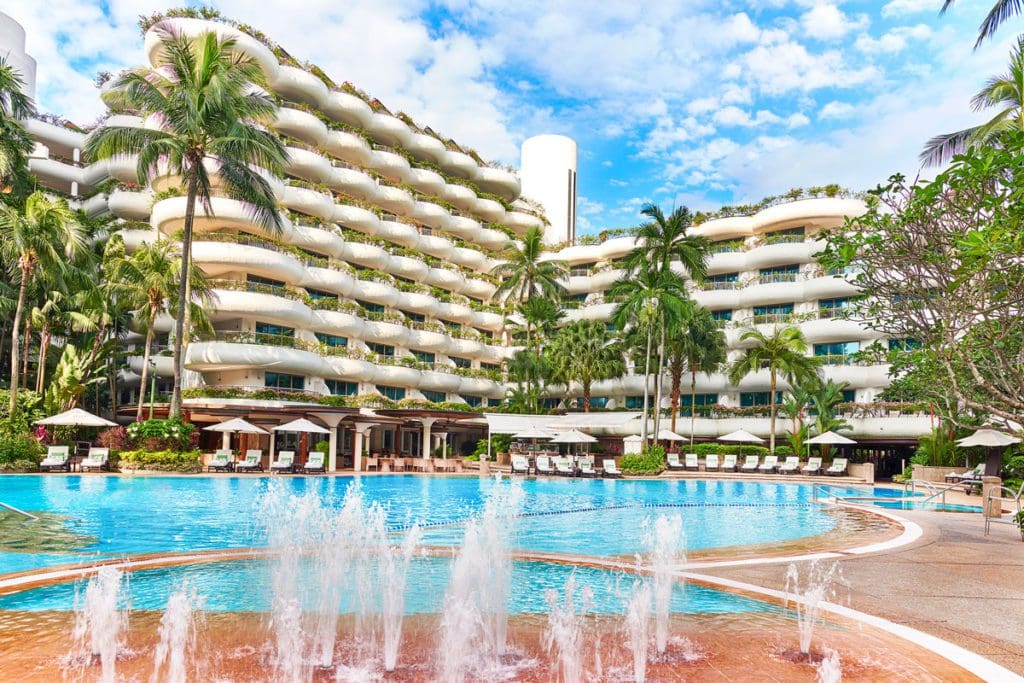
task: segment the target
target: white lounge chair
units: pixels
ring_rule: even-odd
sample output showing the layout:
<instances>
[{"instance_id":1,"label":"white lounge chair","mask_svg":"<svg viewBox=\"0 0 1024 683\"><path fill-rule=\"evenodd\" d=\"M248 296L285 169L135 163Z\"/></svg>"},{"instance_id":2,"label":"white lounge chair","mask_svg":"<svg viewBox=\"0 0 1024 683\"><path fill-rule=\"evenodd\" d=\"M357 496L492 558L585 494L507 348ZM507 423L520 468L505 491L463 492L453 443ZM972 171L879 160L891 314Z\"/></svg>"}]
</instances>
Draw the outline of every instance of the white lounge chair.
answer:
<instances>
[{"instance_id":1,"label":"white lounge chair","mask_svg":"<svg viewBox=\"0 0 1024 683\"><path fill-rule=\"evenodd\" d=\"M229 449L221 449L216 451L207 467L207 471L222 471L220 472L230 471L234 468L231 459L234 453Z\"/></svg>"},{"instance_id":2,"label":"white lounge chair","mask_svg":"<svg viewBox=\"0 0 1024 683\"><path fill-rule=\"evenodd\" d=\"M535 459L535 472L539 474L547 474L549 475L554 473L549 456L539 455Z\"/></svg>"},{"instance_id":3,"label":"white lounge chair","mask_svg":"<svg viewBox=\"0 0 1024 683\"><path fill-rule=\"evenodd\" d=\"M779 474L794 474L798 472L799 466L799 456L788 456L784 464L783 464L778 468Z\"/></svg>"},{"instance_id":4,"label":"white lounge chair","mask_svg":"<svg viewBox=\"0 0 1024 683\"><path fill-rule=\"evenodd\" d=\"M746 472L755 472L758 470L759 460L759 456L753 455L747 455L744 464L740 467L741 471Z\"/></svg>"},{"instance_id":5,"label":"white lounge chair","mask_svg":"<svg viewBox=\"0 0 1024 683\"><path fill-rule=\"evenodd\" d=\"M685 469L692 471L699 471L699 461L697 453L687 453L685 456Z\"/></svg>"},{"instance_id":6,"label":"white lounge chair","mask_svg":"<svg viewBox=\"0 0 1024 683\"><path fill-rule=\"evenodd\" d=\"M596 477L597 473L593 466L593 461L588 458L582 458L579 463L579 472L581 477Z\"/></svg>"},{"instance_id":7,"label":"white lounge chair","mask_svg":"<svg viewBox=\"0 0 1024 683\"><path fill-rule=\"evenodd\" d=\"M684 470L684 465L679 460L679 454L675 452L671 452L666 454L666 462L668 470Z\"/></svg>"},{"instance_id":8,"label":"white lounge chair","mask_svg":"<svg viewBox=\"0 0 1024 683\"><path fill-rule=\"evenodd\" d=\"M262 449L248 449L243 460L235 464L235 471L241 472L244 471L264 471L262 463Z\"/></svg>"},{"instance_id":9,"label":"white lounge chair","mask_svg":"<svg viewBox=\"0 0 1024 683\"><path fill-rule=\"evenodd\" d=\"M603 476L607 478L622 478L622 472L618 469L614 459L603 459L602 466L603 464Z\"/></svg>"},{"instance_id":10,"label":"white lounge chair","mask_svg":"<svg viewBox=\"0 0 1024 683\"><path fill-rule=\"evenodd\" d=\"M554 463L556 474L563 476L575 476L575 468L571 460L565 457L559 457L554 459Z\"/></svg>"},{"instance_id":11,"label":"white lounge chair","mask_svg":"<svg viewBox=\"0 0 1024 683\"><path fill-rule=\"evenodd\" d=\"M763 463L758 469L760 472L769 473L774 473L778 467L778 458L774 455L767 455Z\"/></svg>"},{"instance_id":12,"label":"white lounge chair","mask_svg":"<svg viewBox=\"0 0 1024 683\"><path fill-rule=\"evenodd\" d=\"M109 448L90 448L87 457L81 462L79 467L83 471L96 470L94 471L109 470Z\"/></svg>"},{"instance_id":13,"label":"white lounge chair","mask_svg":"<svg viewBox=\"0 0 1024 683\"><path fill-rule=\"evenodd\" d=\"M720 469L720 464L719 457L717 453L711 453L706 456L705 461L705 471L716 471Z\"/></svg>"},{"instance_id":14,"label":"white lounge chair","mask_svg":"<svg viewBox=\"0 0 1024 683\"><path fill-rule=\"evenodd\" d=\"M848 467L848 460L845 458L835 458L829 468L824 472L830 476L842 476L846 475Z\"/></svg>"},{"instance_id":15,"label":"white lounge chair","mask_svg":"<svg viewBox=\"0 0 1024 683\"><path fill-rule=\"evenodd\" d=\"M325 463L326 453L319 451L314 451L309 453L307 461L302 469L304 473L325 473Z\"/></svg>"},{"instance_id":16,"label":"white lounge chair","mask_svg":"<svg viewBox=\"0 0 1024 683\"><path fill-rule=\"evenodd\" d=\"M821 472L822 457L809 457L807 465L802 468L803 475L814 475L822 473Z\"/></svg>"},{"instance_id":17,"label":"white lounge chair","mask_svg":"<svg viewBox=\"0 0 1024 683\"><path fill-rule=\"evenodd\" d=\"M511 472L515 474L529 474L530 467L528 458L522 455L511 455Z\"/></svg>"},{"instance_id":18,"label":"white lounge chair","mask_svg":"<svg viewBox=\"0 0 1024 683\"><path fill-rule=\"evenodd\" d=\"M63 445L61 446L49 446L46 457L40 463L38 468L42 471L46 471L61 470L70 472L69 446Z\"/></svg>"},{"instance_id":19,"label":"white lounge chair","mask_svg":"<svg viewBox=\"0 0 1024 683\"><path fill-rule=\"evenodd\" d=\"M734 454L725 454L723 457L723 461L720 467L720 471L728 471L735 472L737 469L737 456Z\"/></svg>"},{"instance_id":20,"label":"white lounge chair","mask_svg":"<svg viewBox=\"0 0 1024 683\"><path fill-rule=\"evenodd\" d=\"M271 463L270 468L271 473L279 473L284 472L293 473L295 464L294 461L295 455L294 451L279 451L277 454L277 458Z\"/></svg>"}]
</instances>

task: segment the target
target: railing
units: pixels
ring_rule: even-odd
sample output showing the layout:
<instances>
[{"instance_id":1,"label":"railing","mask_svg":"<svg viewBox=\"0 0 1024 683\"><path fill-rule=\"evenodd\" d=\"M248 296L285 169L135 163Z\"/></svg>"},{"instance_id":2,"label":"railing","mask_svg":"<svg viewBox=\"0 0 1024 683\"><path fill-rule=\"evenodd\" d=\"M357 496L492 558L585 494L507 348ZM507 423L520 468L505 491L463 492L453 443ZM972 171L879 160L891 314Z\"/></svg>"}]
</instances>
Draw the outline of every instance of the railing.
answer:
<instances>
[{"instance_id":1,"label":"railing","mask_svg":"<svg viewBox=\"0 0 1024 683\"><path fill-rule=\"evenodd\" d=\"M799 273L770 273L768 274L760 274L757 279L758 284L791 283L797 281Z\"/></svg>"},{"instance_id":2,"label":"railing","mask_svg":"<svg viewBox=\"0 0 1024 683\"><path fill-rule=\"evenodd\" d=\"M0 507L4 508L22 516L26 517L34 521L38 521L38 517L13 506L0 501Z\"/></svg>"},{"instance_id":3,"label":"railing","mask_svg":"<svg viewBox=\"0 0 1024 683\"><path fill-rule=\"evenodd\" d=\"M762 245L789 244L797 244L802 243L806 240L806 236L802 234L795 235L768 235L764 236L761 242Z\"/></svg>"},{"instance_id":4,"label":"railing","mask_svg":"<svg viewBox=\"0 0 1024 683\"><path fill-rule=\"evenodd\" d=\"M733 280L729 281L707 281L701 286L705 290L710 290L714 291L725 290L733 290L741 287L739 280Z\"/></svg>"},{"instance_id":5,"label":"railing","mask_svg":"<svg viewBox=\"0 0 1024 683\"><path fill-rule=\"evenodd\" d=\"M846 354L826 354L822 355L816 355L815 358L820 360L823 365L831 366L840 365L856 365L861 363L859 361L855 356Z\"/></svg>"},{"instance_id":6,"label":"railing","mask_svg":"<svg viewBox=\"0 0 1024 683\"><path fill-rule=\"evenodd\" d=\"M225 279L215 279L210 281L211 287L215 289L224 289L236 291L244 291L254 293L268 294L303 302L306 298L306 295L294 289L284 286L244 281Z\"/></svg>"}]
</instances>

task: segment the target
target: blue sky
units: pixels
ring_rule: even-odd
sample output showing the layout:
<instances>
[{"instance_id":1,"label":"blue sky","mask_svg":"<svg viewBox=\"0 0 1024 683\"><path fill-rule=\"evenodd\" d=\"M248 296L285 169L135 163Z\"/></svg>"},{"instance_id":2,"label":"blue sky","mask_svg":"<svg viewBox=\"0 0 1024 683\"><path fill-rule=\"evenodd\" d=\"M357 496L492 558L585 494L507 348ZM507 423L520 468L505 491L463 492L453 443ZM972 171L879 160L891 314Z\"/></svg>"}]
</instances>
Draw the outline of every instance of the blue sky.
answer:
<instances>
[{"instance_id":1,"label":"blue sky","mask_svg":"<svg viewBox=\"0 0 1024 683\"><path fill-rule=\"evenodd\" d=\"M234 19L257 26L297 57L317 63L336 79L349 80L389 105L493 158L518 165L519 143L531 134L566 133L579 142L580 233L636 224L638 207L646 201L701 209L749 201L797 187L835 182L854 189L871 188L893 172L918 173L916 154L929 136L976 122L967 101L987 76L1002 72L1021 21L1011 21L990 44L972 52L976 27L993 0L959 0L950 14L938 16L941 0L697 0L674 2L534 0L303 0L224 0L208 3ZM41 108L87 125L102 113L91 78L100 70L113 70L143 62L137 15L182 4L141 0L15 0L3 9L27 27L29 52L39 60L38 98Z\"/></svg>"}]
</instances>

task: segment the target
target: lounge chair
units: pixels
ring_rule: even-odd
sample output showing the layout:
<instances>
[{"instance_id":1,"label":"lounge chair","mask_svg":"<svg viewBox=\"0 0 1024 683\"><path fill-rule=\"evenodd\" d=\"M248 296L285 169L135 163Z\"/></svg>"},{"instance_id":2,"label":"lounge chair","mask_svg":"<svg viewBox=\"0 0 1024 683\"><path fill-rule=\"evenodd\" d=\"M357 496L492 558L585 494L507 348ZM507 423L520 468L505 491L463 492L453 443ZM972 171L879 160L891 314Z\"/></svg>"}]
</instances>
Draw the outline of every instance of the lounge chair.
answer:
<instances>
[{"instance_id":1,"label":"lounge chair","mask_svg":"<svg viewBox=\"0 0 1024 683\"><path fill-rule=\"evenodd\" d=\"M740 467L741 471L746 472L755 472L758 470L759 460L759 456L753 455L747 455L744 464Z\"/></svg>"},{"instance_id":2,"label":"lounge chair","mask_svg":"<svg viewBox=\"0 0 1024 683\"><path fill-rule=\"evenodd\" d=\"M778 457L773 455L768 455L758 469L759 472L768 473L774 473L778 468Z\"/></svg>"},{"instance_id":3,"label":"lounge chair","mask_svg":"<svg viewBox=\"0 0 1024 683\"><path fill-rule=\"evenodd\" d=\"M807 465L801 469L804 475L816 475L821 473L822 457L809 457Z\"/></svg>"},{"instance_id":4,"label":"lounge chair","mask_svg":"<svg viewBox=\"0 0 1024 683\"><path fill-rule=\"evenodd\" d=\"M555 473L551 465L550 456L538 455L535 460L535 472L538 474L545 474L550 475Z\"/></svg>"},{"instance_id":5,"label":"lounge chair","mask_svg":"<svg viewBox=\"0 0 1024 683\"><path fill-rule=\"evenodd\" d=\"M725 454L723 457L723 461L720 467L720 471L728 471L735 472L737 469L737 456L734 454Z\"/></svg>"},{"instance_id":6,"label":"lounge chair","mask_svg":"<svg viewBox=\"0 0 1024 683\"><path fill-rule=\"evenodd\" d=\"M799 456L788 456L784 464L783 464L778 468L779 474L796 474L799 470Z\"/></svg>"},{"instance_id":7,"label":"lounge chair","mask_svg":"<svg viewBox=\"0 0 1024 683\"><path fill-rule=\"evenodd\" d=\"M243 460L235 464L235 471L238 472L246 471L250 472L255 471L264 471L262 463L262 449L248 449Z\"/></svg>"},{"instance_id":8,"label":"lounge chair","mask_svg":"<svg viewBox=\"0 0 1024 683\"><path fill-rule=\"evenodd\" d=\"M597 477L597 472L593 466L593 462L588 458L582 458L579 463L579 474L583 477Z\"/></svg>"},{"instance_id":9,"label":"lounge chair","mask_svg":"<svg viewBox=\"0 0 1024 683\"><path fill-rule=\"evenodd\" d=\"M314 451L309 453L307 461L302 469L304 473L325 473L325 453L320 451Z\"/></svg>"},{"instance_id":10,"label":"lounge chair","mask_svg":"<svg viewBox=\"0 0 1024 683\"><path fill-rule=\"evenodd\" d=\"M79 465L81 471L95 470L96 471L109 470L109 448L90 448L88 455Z\"/></svg>"},{"instance_id":11,"label":"lounge chair","mask_svg":"<svg viewBox=\"0 0 1024 683\"><path fill-rule=\"evenodd\" d=\"M555 471L557 475L575 477L575 467L570 459L565 457L559 457L554 460Z\"/></svg>"},{"instance_id":12,"label":"lounge chair","mask_svg":"<svg viewBox=\"0 0 1024 683\"><path fill-rule=\"evenodd\" d=\"M719 458L717 453L707 454L705 461L705 471L716 471L720 469L720 463Z\"/></svg>"},{"instance_id":13,"label":"lounge chair","mask_svg":"<svg viewBox=\"0 0 1024 683\"><path fill-rule=\"evenodd\" d=\"M848 462L847 458L835 458L829 468L824 472L830 476L844 476L847 474Z\"/></svg>"},{"instance_id":14,"label":"lounge chair","mask_svg":"<svg viewBox=\"0 0 1024 683\"><path fill-rule=\"evenodd\" d=\"M277 458L271 463L270 468L271 473L280 473L282 472L293 473L295 465L294 460L294 451L281 451L277 453Z\"/></svg>"},{"instance_id":15,"label":"lounge chair","mask_svg":"<svg viewBox=\"0 0 1024 683\"><path fill-rule=\"evenodd\" d=\"M679 457L678 453L673 452L666 454L666 462L668 470L684 470L684 465L679 461Z\"/></svg>"},{"instance_id":16,"label":"lounge chair","mask_svg":"<svg viewBox=\"0 0 1024 683\"><path fill-rule=\"evenodd\" d=\"M692 471L699 471L699 461L697 453L689 453L685 455L685 469Z\"/></svg>"},{"instance_id":17,"label":"lounge chair","mask_svg":"<svg viewBox=\"0 0 1024 683\"><path fill-rule=\"evenodd\" d=\"M233 454L230 449L222 449L216 451L207 467L207 471L219 471L221 472L232 471L234 466L231 460Z\"/></svg>"},{"instance_id":18,"label":"lounge chair","mask_svg":"<svg viewBox=\"0 0 1024 683\"><path fill-rule=\"evenodd\" d=\"M38 468L42 471L48 471L61 470L70 472L71 463L69 457L69 447L65 445L61 446L49 446L46 457L40 463Z\"/></svg>"},{"instance_id":19,"label":"lounge chair","mask_svg":"<svg viewBox=\"0 0 1024 683\"><path fill-rule=\"evenodd\" d=\"M524 455L511 455L511 472L514 474L529 474L530 468L529 461Z\"/></svg>"},{"instance_id":20,"label":"lounge chair","mask_svg":"<svg viewBox=\"0 0 1024 683\"><path fill-rule=\"evenodd\" d=\"M963 487L964 492L968 495L972 494L976 487L981 487L982 481L982 477L984 476L985 464L981 463L971 470L960 476L959 480Z\"/></svg>"},{"instance_id":21,"label":"lounge chair","mask_svg":"<svg viewBox=\"0 0 1024 683\"><path fill-rule=\"evenodd\" d=\"M621 478L623 473L618 469L614 459L603 459L603 476L607 478Z\"/></svg>"}]
</instances>

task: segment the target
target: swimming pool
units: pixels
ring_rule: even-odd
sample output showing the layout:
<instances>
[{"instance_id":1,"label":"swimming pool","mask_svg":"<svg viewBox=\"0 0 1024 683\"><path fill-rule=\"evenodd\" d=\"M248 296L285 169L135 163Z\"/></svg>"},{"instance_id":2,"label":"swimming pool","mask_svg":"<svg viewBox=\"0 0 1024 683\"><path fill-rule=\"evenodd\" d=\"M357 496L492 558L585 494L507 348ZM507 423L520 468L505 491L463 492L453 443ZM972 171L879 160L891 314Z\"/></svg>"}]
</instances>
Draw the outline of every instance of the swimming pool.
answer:
<instances>
[{"instance_id":1,"label":"swimming pool","mask_svg":"<svg viewBox=\"0 0 1024 683\"><path fill-rule=\"evenodd\" d=\"M0 574L105 557L259 546L266 542L255 519L254 503L271 484L298 495L314 489L330 504L338 505L354 477L286 478L274 479L242 477L17 476L0 478L0 500L28 511L47 513L43 521L62 537L53 547L0 548ZM684 518L687 548L696 549L785 541L826 532L834 527L834 518L814 502L812 489L808 485L748 481L528 479L517 483L524 491L523 514L513 546L519 549L607 556L634 553L640 548L636 528L660 509L678 510ZM397 529L417 521L427 527L425 543L457 545L462 533L460 522L479 511L493 487L513 485L486 478L450 478L395 475L359 478L366 498L386 505L389 525ZM21 524L7 516L6 525Z\"/></svg>"}]
</instances>

